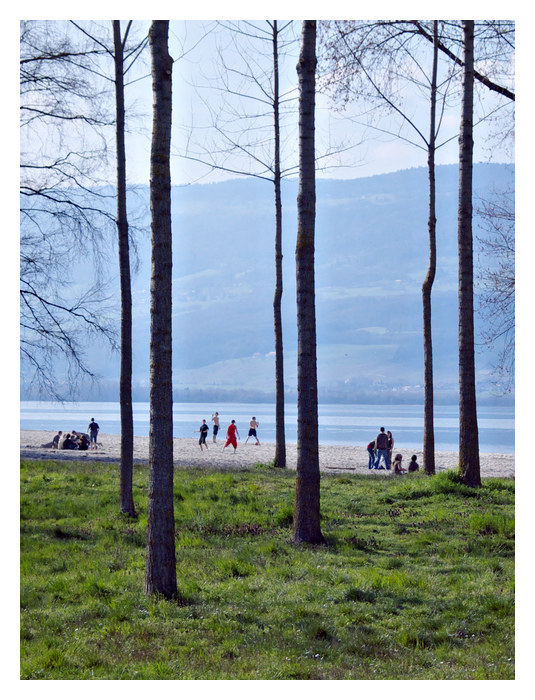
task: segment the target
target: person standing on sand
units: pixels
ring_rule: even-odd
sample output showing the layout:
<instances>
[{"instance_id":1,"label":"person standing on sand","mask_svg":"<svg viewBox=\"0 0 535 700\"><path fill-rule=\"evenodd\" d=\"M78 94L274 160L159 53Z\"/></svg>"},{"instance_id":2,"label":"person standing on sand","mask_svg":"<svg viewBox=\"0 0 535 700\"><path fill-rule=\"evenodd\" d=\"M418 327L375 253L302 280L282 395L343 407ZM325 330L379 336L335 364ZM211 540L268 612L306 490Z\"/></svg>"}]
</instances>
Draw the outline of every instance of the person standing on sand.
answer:
<instances>
[{"instance_id":1,"label":"person standing on sand","mask_svg":"<svg viewBox=\"0 0 535 700\"><path fill-rule=\"evenodd\" d=\"M256 429L259 425L259 423L257 422L255 417L253 416L250 422L250 426L248 436L245 442L246 445L250 437L254 437L256 441L255 445L260 445L260 443L257 436Z\"/></svg>"},{"instance_id":2,"label":"person standing on sand","mask_svg":"<svg viewBox=\"0 0 535 700\"><path fill-rule=\"evenodd\" d=\"M90 449L97 449L97 438L99 430L99 425L96 423L94 418L91 418L91 421L88 426L88 432L90 436Z\"/></svg>"},{"instance_id":3,"label":"person standing on sand","mask_svg":"<svg viewBox=\"0 0 535 700\"><path fill-rule=\"evenodd\" d=\"M216 443L216 440L219 429L219 416L218 412L215 412L212 416L211 420L214 423L213 428L213 443Z\"/></svg>"},{"instance_id":4,"label":"person standing on sand","mask_svg":"<svg viewBox=\"0 0 535 700\"><path fill-rule=\"evenodd\" d=\"M374 467L375 457L375 440L374 440L367 445L367 449L369 456L369 461L368 468L371 469Z\"/></svg>"},{"instance_id":5,"label":"person standing on sand","mask_svg":"<svg viewBox=\"0 0 535 700\"><path fill-rule=\"evenodd\" d=\"M226 440L223 450L230 444L232 444L234 448L234 452L236 452L237 444L236 435L238 440L240 439L239 433L235 424L235 420L233 419L227 429Z\"/></svg>"},{"instance_id":6,"label":"person standing on sand","mask_svg":"<svg viewBox=\"0 0 535 700\"><path fill-rule=\"evenodd\" d=\"M203 419L200 428L197 432L199 432L200 433L199 444L201 451L203 450L203 444L208 451L208 448L206 444L206 437L208 433L209 429L205 419Z\"/></svg>"},{"instance_id":7,"label":"person standing on sand","mask_svg":"<svg viewBox=\"0 0 535 700\"><path fill-rule=\"evenodd\" d=\"M392 462L392 456L394 444L394 440L391 431L386 431L386 432L388 439L388 462L391 466Z\"/></svg>"},{"instance_id":8,"label":"person standing on sand","mask_svg":"<svg viewBox=\"0 0 535 700\"><path fill-rule=\"evenodd\" d=\"M377 457L374 465L374 469L385 469L379 466L382 457L387 469L390 470L390 464L388 458L388 437L385 432L385 428L381 426L380 432L377 436L375 441L377 453Z\"/></svg>"}]
</instances>

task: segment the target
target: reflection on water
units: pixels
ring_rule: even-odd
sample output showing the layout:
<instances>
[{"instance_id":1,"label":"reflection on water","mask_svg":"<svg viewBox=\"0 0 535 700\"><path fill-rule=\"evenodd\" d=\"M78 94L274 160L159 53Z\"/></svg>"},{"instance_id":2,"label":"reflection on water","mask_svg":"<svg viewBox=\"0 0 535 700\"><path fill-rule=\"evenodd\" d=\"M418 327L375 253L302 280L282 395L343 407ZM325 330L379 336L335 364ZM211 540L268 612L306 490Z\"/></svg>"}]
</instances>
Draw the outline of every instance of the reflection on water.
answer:
<instances>
[{"instance_id":1,"label":"reflection on water","mask_svg":"<svg viewBox=\"0 0 535 700\"><path fill-rule=\"evenodd\" d=\"M319 406L319 442L323 444L364 446L375 437L381 425L392 432L397 446L418 448L423 443L423 405L356 405L324 404ZM27 401L20 404L20 427L27 430L68 431L85 431L92 417L99 423L102 433L120 434L120 408L118 403L102 402L59 403ZM202 403L176 403L173 408L174 437L194 437L203 419L210 425L213 411L219 411L222 434L232 419L236 421L243 441L246 437L250 418L254 415L259 423L258 433L260 441L275 442L275 404L224 403L217 405ZM514 407L481 407L478 411L479 443L481 452L514 454L515 434ZM458 406L435 406L435 446L438 451L456 451L458 447ZM134 433L140 436L149 434L149 402L133 403ZM294 404L285 407L286 440L290 443L297 442L297 410Z\"/></svg>"}]
</instances>

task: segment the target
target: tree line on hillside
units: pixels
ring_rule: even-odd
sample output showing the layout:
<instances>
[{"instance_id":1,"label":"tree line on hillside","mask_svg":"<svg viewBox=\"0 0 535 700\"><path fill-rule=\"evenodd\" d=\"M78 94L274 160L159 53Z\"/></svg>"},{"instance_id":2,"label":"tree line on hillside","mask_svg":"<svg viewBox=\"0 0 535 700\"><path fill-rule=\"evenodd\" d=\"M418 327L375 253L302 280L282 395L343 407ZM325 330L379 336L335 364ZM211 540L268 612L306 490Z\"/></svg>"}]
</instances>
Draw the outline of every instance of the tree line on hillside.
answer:
<instances>
[{"instance_id":1,"label":"tree line on hillside","mask_svg":"<svg viewBox=\"0 0 535 700\"><path fill-rule=\"evenodd\" d=\"M502 100L491 116L503 113L507 129L514 98L510 73L514 48L514 24L503 21L322 21L319 46L317 21L303 20L298 41L297 86L289 86L281 100L279 81L281 46L295 24L274 22L215 24L230 33L235 51L243 40L269 42L272 67L267 73L253 61L250 47L238 53L245 62L242 69L226 64L223 49L219 54L225 94L258 101L258 112L228 104L212 117L218 140L206 152L224 156L209 166L261 177L274 185L275 258L274 325L276 364L277 437L275 467L285 467L283 348L280 309L282 294L282 208L279 180L293 169L298 175L296 265L298 360L298 448L293 540L300 543L323 543L320 522L320 488L314 279L315 179L323 158L343 153L343 145L317 153L316 100L321 89L341 108L352 102L362 103L365 114L374 116L373 128L389 130L426 151L429 177L428 222L429 267L423 285L425 412L424 467L427 474L434 474L433 383L431 325L431 292L436 270L435 152L445 106L459 102L459 197L458 220L459 292L459 474L465 485L481 485L475 391L472 168L473 164L474 86L477 82ZM79 332L83 326L114 341L98 278L92 293L75 297L70 271L85 249L98 254L103 248L99 235L108 236L114 227L118 243L121 290L121 457L120 512L136 517L132 494L132 362L131 235L126 207L125 77L140 64L146 46L150 47L153 106L150 169L151 242L150 419L149 492L145 592L170 597L177 595L173 503L171 232L171 144L173 68L179 62L169 54L169 20L152 21L147 35L134 39L130 20L124 30L116 19L107 32L101 24L72 22L67 33L56 22L21 22L21 124L24 136L21 152L21 352L51 396L55 395L50 359L58 351L72 361L73 371L91 374L83 362ZM111 215L103 194L102 208L89 203L84 194L95 190L106 149L106 133L115 129L116 215ZM298 145L298 162L282 165L280 104L297 103L298 137L292 141L290 128L284 138L286 159ZM424 92L429 116L426 132L398 97L407 89ZM114 106L106 110L106 83L113 84ZM248 169L232 164L235 154L245 155ZM209 163L190 149L183 156ZM379 118L388 114L388 128ZM269 131L259 124L270 121Z\"/></svg>"}]
</instances>

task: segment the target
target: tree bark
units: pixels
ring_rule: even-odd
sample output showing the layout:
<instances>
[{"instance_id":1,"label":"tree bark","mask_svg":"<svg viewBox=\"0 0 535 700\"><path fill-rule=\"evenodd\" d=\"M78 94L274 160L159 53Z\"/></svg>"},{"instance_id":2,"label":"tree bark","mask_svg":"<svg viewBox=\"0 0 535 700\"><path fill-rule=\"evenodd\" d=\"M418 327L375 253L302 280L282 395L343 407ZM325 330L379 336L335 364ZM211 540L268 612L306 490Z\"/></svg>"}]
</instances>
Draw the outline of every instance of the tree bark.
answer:
<instances>
[{"instance_id":1,"label":"tree bark","mask_svg":"<svg viewBox=\"0 0 535 700\"><path fill-rule=\"evenodd\" d=\"M132 397L132 303L129 246L129 234L126 200L125 113L124 90L124 49L121 37L120 20L113 20L116 112L117 204L117 219L121 305L121 351L120 386L121 446L120 489L120 511L132 517L136 516L132 491L133 469L133 420Z\"/></svg>"},{"instance_id":2,"label":"tree bark","mask_svg":"<svg viewBox=\"0 0 535 700\"><path fill-rule=\"evenodd\" d=\"M172 319L171 284L172 274L170 149L171 131L172 62L168 52L168 20L154 20L149 31L152 61L153 97L153 128L151 153L150 198L152 242L151 295L150 390L149 477L147 542L145 576L145 593L171 598L176 596L176 565L173 496L173 456L171 323Z\"/></svg>"},{"instance_id":3,"label":"tree bark","mask_svg":"<svg viewBox=\"0 0 535 700\"><path fill-rule=\"evenodd\" d=\"M436 193L435 170L436 130L437 67L438 61L438 23L435 19L433 29L433 62L431 82L430 109L430 122L428 150L429 208L428 224L429 244L429 264L427 274L422 287L424 351L424 423L423 456L424 469L427 474L435 474L434 410L433 360L432 333L431 294L436 272Z\"/></svg>"},{"instance_id":4,"label":"tree bark","mask_svg":"<svg viewBox=\"0 0 535 700\"><path fill-rule=\"evenodd\" d=\"M284 388L283 336L282 331L282 314L281 310L283 289L282 254L282 209L281 186L280 149L279 85L278 46L278 33L277 20L273 20L273 27L274 96L273 102L274 118L274 179L275 201L275 261L276 281L273 305L274 313L275 359L276 403L276 442L274 466L280 468L286 468L285 421Z\"/></svg>"},{"instance_id":5,"label":"tree bark","mask_svg":"<svg viewBox=\"0 0 535 700\"><path fill-rule=\"evenodd\" d=\"M463 54L462 111L459 142L460 154L458 232L459 276L459 467L459 472L463 483L472 486L481 486L475 376L473 282L472 198L473 156L473 108L474 62L473 50L474 42L474 20L464 20L463 25Z\"/></svg>"},{"instance_id":6,"label":"tree bark","mask_svg":"<svg viewBox=\"0 0 535 700\"><path fill-rule=\"evenodd\" d=\"M324 543L320 527L320 480L318 438L318 416L314 260L315 216L315 116L316 22L304 20L303 24L301 50L297 68L299 83L299 160L298 225L296 251L297 316L298 346L298 395L297 470L293 533L293 542Z\"/></svg>"}]
</instances>

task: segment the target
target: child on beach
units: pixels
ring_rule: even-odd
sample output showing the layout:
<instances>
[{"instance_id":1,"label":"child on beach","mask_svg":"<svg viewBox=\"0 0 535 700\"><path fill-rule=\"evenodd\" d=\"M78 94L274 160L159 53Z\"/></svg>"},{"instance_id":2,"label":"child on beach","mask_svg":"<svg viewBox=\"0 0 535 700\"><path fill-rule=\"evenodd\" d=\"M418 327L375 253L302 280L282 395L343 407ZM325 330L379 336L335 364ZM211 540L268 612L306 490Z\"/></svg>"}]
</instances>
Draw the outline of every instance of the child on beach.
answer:
<instances>
[{"instance_id":1,"label":"child on beach","mask_svg":"<svg viewBox=\"0 0 535 700\"><path fill-rule=\"evenodd\" d=\"M408 472L415 472L419 470L419 466L416 460L417 456L416 455L412 455L411 460L410 464L409 462Z\"/></svg>"},{"instance_id":2,"label":"child on beach","mask_svg":"<svg viewBox=\"0 0 535 700\"><path fill-rule=\"evenodd\" d=\"M394 473L400 475L405 474L406 470L402 467L402 455L398 453L395 457L393 464L394 468Z\"/></svg>"}]
</instances>

